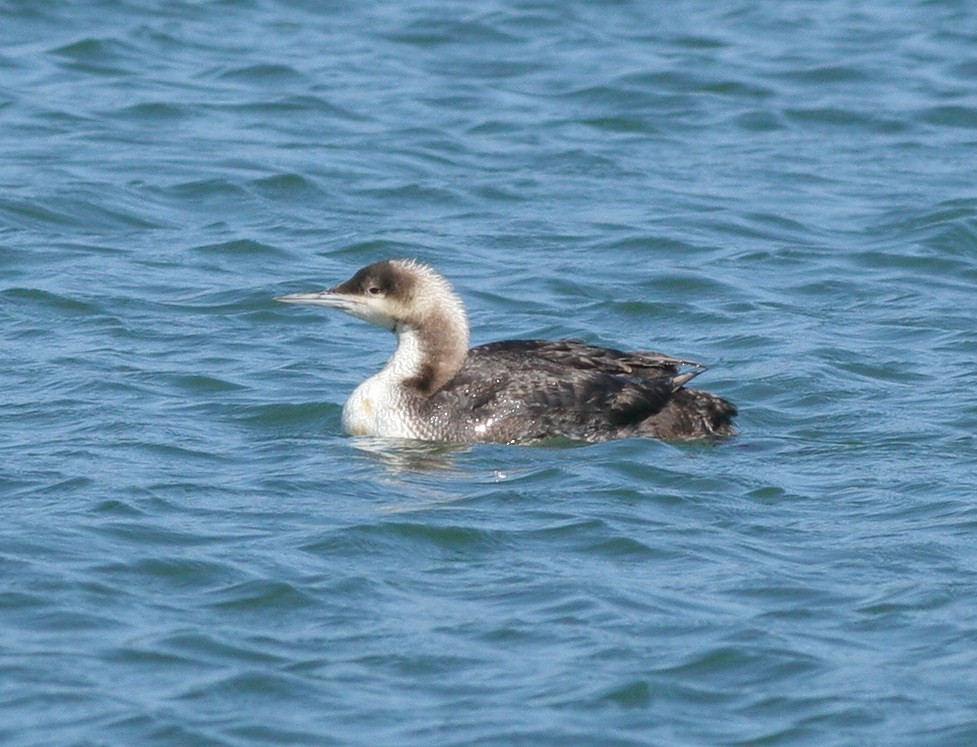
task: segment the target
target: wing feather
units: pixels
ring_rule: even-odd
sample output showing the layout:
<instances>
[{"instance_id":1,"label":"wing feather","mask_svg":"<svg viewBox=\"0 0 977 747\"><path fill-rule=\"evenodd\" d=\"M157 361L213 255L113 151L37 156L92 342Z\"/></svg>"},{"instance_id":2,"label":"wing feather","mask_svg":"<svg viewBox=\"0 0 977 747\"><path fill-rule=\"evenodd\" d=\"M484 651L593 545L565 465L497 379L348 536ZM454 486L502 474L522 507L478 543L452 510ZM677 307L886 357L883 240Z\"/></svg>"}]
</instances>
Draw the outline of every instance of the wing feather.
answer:
<instances>
[{"instance_id":1,"label":"wing feather","mask_svg":"<svg viewBox=\"0 0 977 747\"><path fill-rule=\"evenodd\" d=\"M706 367L695 362L651 352L623 352L615 349L592 346L576 340L510 340L473 347L461 370L436 396L447 407L460 407L474 418L511 418L511 428L519 429L521 438L531 431L566 433L572 437L586 438L609 428L624 428L636 425L646 418L660 412L683 385ZM679 373L680 366L694 367L692 372Z\"/></svg>"}]
</instances>

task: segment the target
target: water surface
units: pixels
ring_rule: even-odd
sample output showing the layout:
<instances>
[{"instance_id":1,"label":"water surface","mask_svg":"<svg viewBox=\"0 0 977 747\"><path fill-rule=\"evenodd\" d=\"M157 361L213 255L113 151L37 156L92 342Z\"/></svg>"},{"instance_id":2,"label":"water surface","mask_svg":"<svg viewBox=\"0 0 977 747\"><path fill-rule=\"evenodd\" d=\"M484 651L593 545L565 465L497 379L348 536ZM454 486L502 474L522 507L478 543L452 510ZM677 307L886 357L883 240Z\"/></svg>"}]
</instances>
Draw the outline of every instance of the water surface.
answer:
<instances>
[{"instance_id":1,"label":"water surface","mask_svg":"<svg viewBox=\"0 0 977 747\"><path fill-rule=\"evenodd\" d=\"M0 738L8 745L842 744L969 745L977 741L975 388L977 252L977 33L976 12L963 2L684 2L305 3L300 1L32 3L0 2L0 284ZM475 343L510 337L575 337L626 348L655 349L712 363L700 384L739 404L742 436L720 445L625 441L581 448L442 447L348 439L339 426L344 397L391 352L390 334L326 310L275 305L274 295L328 286L386 256L418 256L450 276L469 306Z\"/></svg>"}]
</instances>

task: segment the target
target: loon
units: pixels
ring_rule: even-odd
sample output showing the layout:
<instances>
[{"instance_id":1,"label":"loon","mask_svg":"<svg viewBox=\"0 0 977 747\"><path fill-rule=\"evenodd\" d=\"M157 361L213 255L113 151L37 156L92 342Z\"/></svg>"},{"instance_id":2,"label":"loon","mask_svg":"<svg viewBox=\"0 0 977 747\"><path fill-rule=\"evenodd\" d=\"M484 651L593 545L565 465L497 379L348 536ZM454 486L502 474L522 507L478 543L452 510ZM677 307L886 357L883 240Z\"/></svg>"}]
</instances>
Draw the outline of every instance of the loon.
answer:
<instances>
[{"instance_id":1,"label":"loon","mask_svg":"<svg viewBox=\"0 0 977 747\"><path fill-rule=\"evenodd\" d=\"M520 444L558 440L595 442L634 436L671 440L712 439L736 434L732 422L736 407L718 396L684 386L707 367L700 363L651 352L628 352L590 345L577 340L509 340L469 347L469 328L464 305L447 280L431 267L414 259L390 259L365 266L347 280L325 291L279 296L275 301L331 307L396 333L398 347L383 369L358 386L343 407L342 424L348 434L460 443L487 442Z\"/></svg>"}]
</instances>

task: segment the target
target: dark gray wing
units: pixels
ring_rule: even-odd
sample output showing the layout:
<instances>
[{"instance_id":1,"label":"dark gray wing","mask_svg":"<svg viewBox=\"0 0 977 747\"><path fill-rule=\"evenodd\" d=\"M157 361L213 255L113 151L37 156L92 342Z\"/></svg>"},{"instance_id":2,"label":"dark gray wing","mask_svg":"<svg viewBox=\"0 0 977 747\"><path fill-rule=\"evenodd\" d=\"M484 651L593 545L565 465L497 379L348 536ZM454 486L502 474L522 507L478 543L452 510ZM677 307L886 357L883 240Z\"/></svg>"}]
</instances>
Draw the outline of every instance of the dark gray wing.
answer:
<instances>
[{"instance_id":1,"label":"dark gray wing","mask_svg":"<svg viewBox=\"0 0 977 747\"><path fill-rule=\"evenodd\" d=\"M680 366L692 367L698 373L706 370L706 366L698 362L649 351L632 351L626 352L610 348L595 346L573 339L556 340L510 340L486 344L471 349L470 356L476 359L486 357L502 357L517 365L553 367L557 370L577 369L584 370L597 370L612 374L616 373L633 374L641 376L657 376L678 375Z\"/></svg>"},{"instance_id":2,"label":"dark gray wing","mask_svg":"<svg viewBox=\"0 0 977 747\"><path fill-rule=\"evenodd\" d=\"M473 347L459 373L432 398L432 405L470 414L471 422L490 423L503 430L502 440L524 440L549 437L558 434L571 438L590 439L607 434L610 429L628 428L661 411L680 387L703 369L699 364L655 353L628 352L593 346L574 340L512 340ZM699 370L679 374L680 365L696 366Z\"/></svg>"}]
</instances>

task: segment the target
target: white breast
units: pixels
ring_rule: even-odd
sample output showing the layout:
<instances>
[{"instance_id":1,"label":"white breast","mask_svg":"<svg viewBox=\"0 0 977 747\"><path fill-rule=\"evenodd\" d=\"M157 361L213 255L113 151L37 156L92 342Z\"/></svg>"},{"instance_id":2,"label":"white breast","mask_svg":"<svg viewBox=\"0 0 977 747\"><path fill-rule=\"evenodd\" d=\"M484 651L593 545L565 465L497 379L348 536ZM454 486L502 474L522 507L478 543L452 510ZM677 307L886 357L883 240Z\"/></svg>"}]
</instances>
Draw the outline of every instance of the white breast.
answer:
<instances>
[{"instance_id":1,"label":"white breast","mask_svg":"<svg viewBox=\"0 0 977 747\"><path fill-rule=\"evenodd\" d=\"M342 423L347 433L354 435L420 439L430 437L430 425L418 421L410 393L405 390L404 382L417 374L421 369L423 355L416 333L413 329L397 327L398 344L395 352L382 370L359 385L344 405Z\"/></svg>"},{"instance_id":2,"label":"white breast","mask_svg":"<svg viewBox=\"0 0 977 747\"><path fill-rule=\"evenodd\" d=\"M417 428L417 423L411 421L406 410L407 403L402 389L385 378L382 372L366 380L357 387L344 405L342 416L343 429L351 435L392 437L397 438L422 438Z\"/></svg>"}]
</instances>

